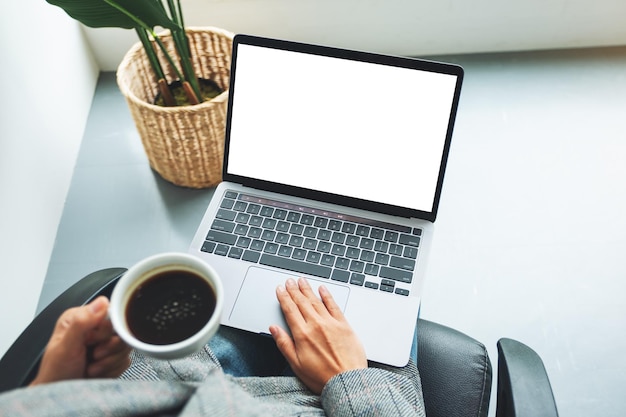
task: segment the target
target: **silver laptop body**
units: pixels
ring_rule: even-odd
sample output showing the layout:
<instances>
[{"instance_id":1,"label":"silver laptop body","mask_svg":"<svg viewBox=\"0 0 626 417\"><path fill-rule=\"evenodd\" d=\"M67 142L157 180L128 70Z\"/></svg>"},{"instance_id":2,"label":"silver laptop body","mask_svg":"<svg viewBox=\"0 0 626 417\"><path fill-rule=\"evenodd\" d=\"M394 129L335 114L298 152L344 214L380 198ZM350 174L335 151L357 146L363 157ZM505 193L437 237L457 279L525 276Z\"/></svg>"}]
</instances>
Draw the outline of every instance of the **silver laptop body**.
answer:
<instances>
[{"instance_id":1,"label":"silver laptop body","mask_svg":"<svg viewBox=\"0 0 626 417\"><path fill-rule=\"evenodd\" d=\"M217 187L190 247L190 252L212 265L220 275L226 292L222 324L265 335L272 323L287 328L275 296L275 288L289 277L306 277L315 289L324 284L331 292L365 346L368 359L394 366L404 366L408 361L421 299L421 294L464 71L455 65L242 35L234 38L224 155L223 182Z\"/></svg>"}]
</instances>

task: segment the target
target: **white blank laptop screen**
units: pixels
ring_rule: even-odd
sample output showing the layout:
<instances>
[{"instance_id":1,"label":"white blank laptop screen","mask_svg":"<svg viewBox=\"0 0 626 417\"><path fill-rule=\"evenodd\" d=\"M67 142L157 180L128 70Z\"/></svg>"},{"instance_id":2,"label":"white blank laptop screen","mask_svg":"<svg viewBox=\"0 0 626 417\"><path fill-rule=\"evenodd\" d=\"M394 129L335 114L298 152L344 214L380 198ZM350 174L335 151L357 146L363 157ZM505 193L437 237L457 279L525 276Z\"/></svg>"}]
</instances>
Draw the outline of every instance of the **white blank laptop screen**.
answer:
<instances>
[{"instance_id":1,"label":"white blank laptop screen","mask_svg":"<svg viewBox=\"0 0 626 417\"><path fill-rule=\"evenodd\" d=\"M241 44L237 53L236 76L231 117L228 173L236 175L409 208L428 212L432 210L457 79L456 75L451 75Z\"/></svg>"}]
</instances>

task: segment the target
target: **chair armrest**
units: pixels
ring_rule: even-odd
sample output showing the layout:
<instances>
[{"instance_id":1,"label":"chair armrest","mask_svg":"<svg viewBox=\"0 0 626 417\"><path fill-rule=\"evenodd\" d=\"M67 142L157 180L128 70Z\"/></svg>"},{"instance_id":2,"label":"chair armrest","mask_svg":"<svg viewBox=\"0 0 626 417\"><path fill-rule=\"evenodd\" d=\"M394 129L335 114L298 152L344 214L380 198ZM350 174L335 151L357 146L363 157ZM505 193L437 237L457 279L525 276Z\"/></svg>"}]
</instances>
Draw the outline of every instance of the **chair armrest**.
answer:
<instances>
[{"instance_id":1,"label":"chair armrest","mask_svg":"<svg viewBox=\"0 0 626 417\"><path fill-rule=\"evenodd\" d=\"M0 361L0 393L12 389L18 388L26 385L32 381L36 375L40 361L48 341L59 317L66 309L77 306L84 305L100 295L110 296L113 288L121 276L127 271L123 268L111 268L97 271L83 278L60 295L38 314L7 351Z\"/></svg>"},{"instance_id":2,"label":"chair armrest","mask_svg":"<svg viewBox=\"0 0 626 417\"><path fill-rule=\"evenodd\" d=\"M458 331L439 324L419 319L417 327L418 349L418 367L422 383L426 415L430 417L465 417L469 416L486 417L488 413L491 393L492 379L492 367L487 351L484 345L472 338Z\"/></svg>"},{"instance_id":3,"label":"chair armrest","mask_svg":"<svg viewBox=\"0 0 626 417\"><path fill-rule=\"evenodd\" d=\"M558 413L550 382L542 360L536 352L522 343L511 339L503 338L498 341L498 381L496 417L557 417Z\"/></svg>"}]
</instances>

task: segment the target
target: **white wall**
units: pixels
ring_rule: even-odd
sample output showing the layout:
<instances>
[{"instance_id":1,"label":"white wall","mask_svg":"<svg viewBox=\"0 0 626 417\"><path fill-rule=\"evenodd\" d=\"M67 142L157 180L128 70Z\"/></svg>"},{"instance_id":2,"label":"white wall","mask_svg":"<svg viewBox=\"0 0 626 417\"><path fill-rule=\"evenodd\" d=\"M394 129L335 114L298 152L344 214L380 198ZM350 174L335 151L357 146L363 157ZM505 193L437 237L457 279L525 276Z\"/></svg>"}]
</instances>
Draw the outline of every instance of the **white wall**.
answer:
<instances>
[{"instance_id":1,"label":"white wall","mask_svg":"<svg viewBox=\"0 0 626 417\"><path fill-rule=\"evenodd\" d=\"M413 56L461 53L531 50L626 45L626 0L446 0L182 0L187 26L217 26L233 31L378 52ZM130 45L137 41L134 32L120 29L87 29L87 36L94 49L97 61L103 69L114 70Z\"/></svg>"},{"instance_id":2,"label":"white wall","mask_svg":"<svg viewBox=\"0 0 626 417\"><path fill-rule=\"evenodd\" d=\"M0 356L4 353L13 341L33 318L45 275L91 103L98 74L98 69L81 34L80 26L61 11L42 0L22 0L3 3L0 25L0 50L3 54L0 69L0 89L2 110L0 117Z\"/></svg>"}]
</instances>

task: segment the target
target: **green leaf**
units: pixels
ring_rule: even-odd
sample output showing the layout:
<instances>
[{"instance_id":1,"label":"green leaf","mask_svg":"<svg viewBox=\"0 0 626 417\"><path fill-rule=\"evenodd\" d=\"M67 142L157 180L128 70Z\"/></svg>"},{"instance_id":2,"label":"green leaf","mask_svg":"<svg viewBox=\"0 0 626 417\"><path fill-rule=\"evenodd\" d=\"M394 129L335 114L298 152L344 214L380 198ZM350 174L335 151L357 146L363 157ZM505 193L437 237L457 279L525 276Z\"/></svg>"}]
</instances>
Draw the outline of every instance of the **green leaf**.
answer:
<instances>
[{"instance_id":1,"label":"green leaf","mask_svg":"<svg viewBox=\"0 0 626 417\"><path fill-rule=\"evenodd\" d=\"M55 5L63 9L69 15L87 26L96 28L105 27L115 27L129 29L140 26L136 21L122 11L102 0L45 0L50 4ZM150 28L157 26L172 29L179 28L179 26L169 18L159 0L111 0L111 2L116 4L130 14Z\"/></svg>"}]
</instances>

